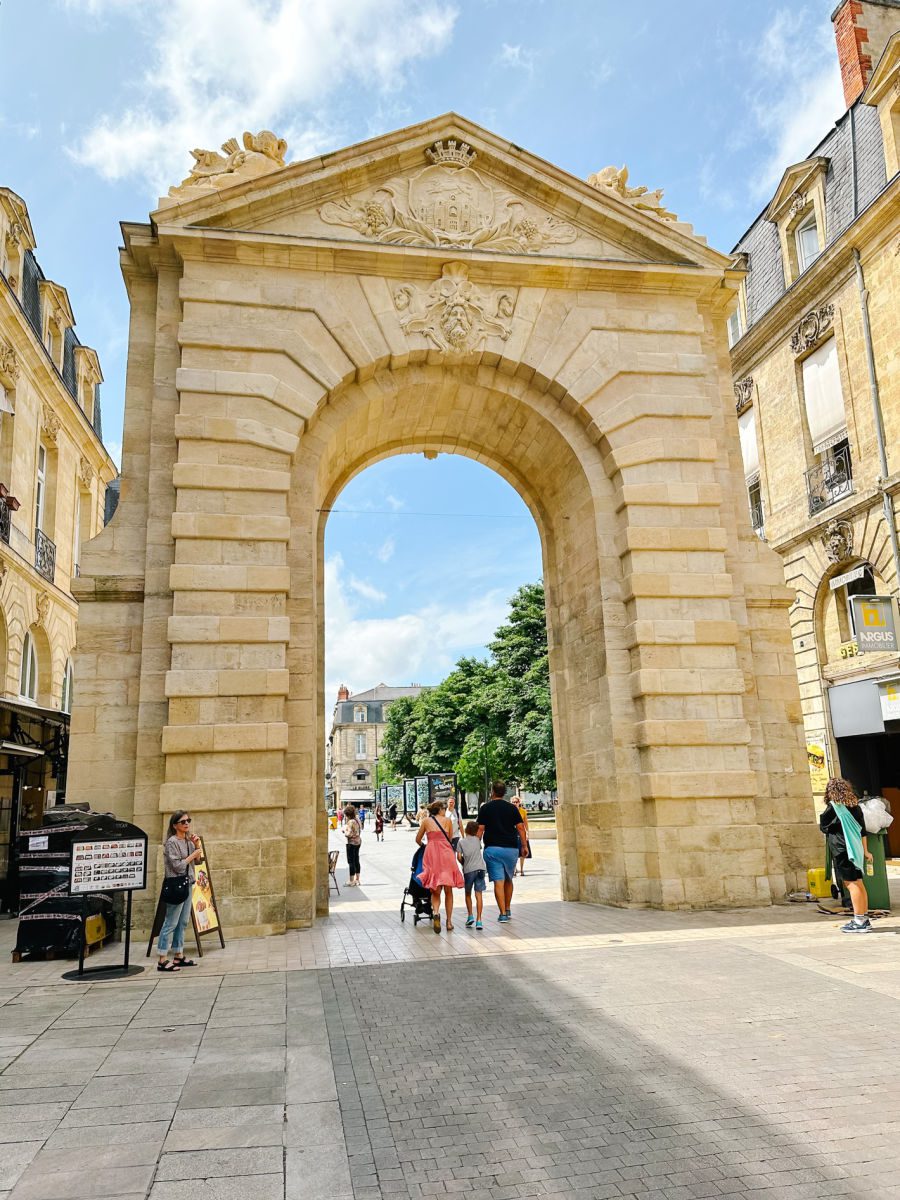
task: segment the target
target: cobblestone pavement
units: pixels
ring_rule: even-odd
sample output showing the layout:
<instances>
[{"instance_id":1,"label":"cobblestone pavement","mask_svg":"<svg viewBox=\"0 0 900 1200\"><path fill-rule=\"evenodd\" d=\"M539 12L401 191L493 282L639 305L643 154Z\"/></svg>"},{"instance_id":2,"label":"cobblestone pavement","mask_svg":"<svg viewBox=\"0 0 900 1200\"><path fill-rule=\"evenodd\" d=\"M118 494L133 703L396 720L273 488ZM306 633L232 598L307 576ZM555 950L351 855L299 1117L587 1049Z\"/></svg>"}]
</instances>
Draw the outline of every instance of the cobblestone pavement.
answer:
<instances>
[{"instance_id":1,"label":"cobblestone pavement","mask_svg":"<svg viewBox=\"0 0 900 1200\"><path fill-rule=\"evenodd\" d=\"M797 908L745 913L658 914L564 905L555 900L555 846L539 843L508 927L497 927L489 901L486 931L440 935L397 918L412 838L398 832L381 847L366 845L362 888L343 892L332 916L315 930L211 950L190 973L95 985L61 982L59 962L0 966L0 1195L15 1200L372 1200L464 1195L479 1200L516 1200L520 1197L675 1200L731 1196L762 1200L900 1197L900 1086L892 1061L892 1036L900 1020L900 922L887 918L869 937L843 937L834 920ZM0 950L9 949L12 925L0 925Z\"/></svg>"}]
</instances>

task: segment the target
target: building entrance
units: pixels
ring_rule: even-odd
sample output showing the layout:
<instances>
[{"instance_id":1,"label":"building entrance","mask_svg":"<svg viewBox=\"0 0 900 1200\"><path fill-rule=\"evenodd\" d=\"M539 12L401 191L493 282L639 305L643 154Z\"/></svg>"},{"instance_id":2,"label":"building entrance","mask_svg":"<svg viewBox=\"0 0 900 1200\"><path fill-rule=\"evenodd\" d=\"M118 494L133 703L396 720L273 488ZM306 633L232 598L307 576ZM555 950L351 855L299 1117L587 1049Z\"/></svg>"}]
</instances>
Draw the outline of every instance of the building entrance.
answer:
<instances>
[{"instance_id":1,"label":"building entrance","mask_svg":"<svg viewBox=\"0 0 900 1200\"><path fill-rule=\"evenodd\" d=\"M160 838L168 811L189 808L214 849L223 919L238 934L308 925L328 908L327 822L321 784L326 736L323 667L323 517L346 482L369 464L398 452L461 453L492 467L515 487L533 513L542 537L559 784L558 821L563 897L603 903L679 907L769 903L798 885L818 853L786 613L791 600L778 558L755 537L748 523L724 329L738 276L684 224L642 207L604 172L585 184L452 114L318 160L286 166L272 134L247 135L254 151L221 172L174 189L147 226L125 225L124 270L133 303L121 498L116 518L84 555L78 587L81 647L69 779L70 798L90 798L100 761L115 811ZM121 653L98 654L113 638Z\"/></svg>"}]
</instances>

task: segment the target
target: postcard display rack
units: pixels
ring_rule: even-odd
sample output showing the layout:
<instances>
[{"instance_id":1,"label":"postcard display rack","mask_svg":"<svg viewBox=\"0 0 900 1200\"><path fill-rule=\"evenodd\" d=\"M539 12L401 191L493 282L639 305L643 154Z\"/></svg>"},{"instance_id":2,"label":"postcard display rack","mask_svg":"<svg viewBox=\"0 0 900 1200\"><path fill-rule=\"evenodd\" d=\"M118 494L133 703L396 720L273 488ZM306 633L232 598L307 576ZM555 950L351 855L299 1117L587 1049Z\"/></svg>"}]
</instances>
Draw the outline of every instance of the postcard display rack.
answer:
<instances>
[{"instance_id":1,"label":"postcard display rack","mask_svg":"<svg viewBox=\"0 0 900 1200\"><path fill-rule=\"evenodd\" d=\"M140 827L111 818L101 826L95 826L74 837L70 845L69 871L69 895L81 897L83 928L77 970L64 973L63 979L82 980L91 975L97 981L120 978L142 972L144 967L129 963L133 890L145 890L147 879L147 835ZM122 963L85 968L86 927L90 896L125 892L124 937L124 959Z\"/></svg>"}]
</instances>

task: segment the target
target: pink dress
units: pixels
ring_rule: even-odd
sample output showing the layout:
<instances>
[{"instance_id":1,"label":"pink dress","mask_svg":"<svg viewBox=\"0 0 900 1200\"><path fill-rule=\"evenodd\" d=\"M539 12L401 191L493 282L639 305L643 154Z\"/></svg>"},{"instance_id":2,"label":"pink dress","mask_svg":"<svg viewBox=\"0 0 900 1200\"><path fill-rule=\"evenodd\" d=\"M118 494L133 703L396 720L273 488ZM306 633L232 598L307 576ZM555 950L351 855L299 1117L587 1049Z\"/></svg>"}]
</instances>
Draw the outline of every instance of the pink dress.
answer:
<instances>
[{"instance_id":1,"label":"pink dress","mask_svg":"<svg viewBox=\"0 0 900 1200\"><path fill-rule=\"evenodd\" d=\"M464 887L464 879L451 843L441 827L437 826L433 818L429 818L430 827L426 830L427 842L423 860L423 868L419 878L422 886L431 892L446 886L458 888Z\"/></svg>"}]
</instances>

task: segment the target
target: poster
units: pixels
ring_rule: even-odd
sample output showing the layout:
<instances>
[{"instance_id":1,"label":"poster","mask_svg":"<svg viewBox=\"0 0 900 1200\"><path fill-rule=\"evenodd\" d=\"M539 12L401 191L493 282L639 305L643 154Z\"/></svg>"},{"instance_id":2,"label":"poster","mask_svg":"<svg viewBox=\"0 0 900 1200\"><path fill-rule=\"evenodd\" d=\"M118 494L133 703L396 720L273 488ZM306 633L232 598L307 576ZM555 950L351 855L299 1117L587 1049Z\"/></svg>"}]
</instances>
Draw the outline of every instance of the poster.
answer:
<instances>
[{"instance_id":1,"label":"poster","mask_svg":"<svg viewBox=\"0 0 900 1200\"><path fill-rule=\"evenodd\" d=\"M416 783L415 779L404 780L403 789L404 796L403 801L403 811L414 816L417 810L416 787Z\"/></svg>"},{"instance_id":2,"label":"poster","mask_svg":"<svg viewBox=\"0 0 900 1200\"><path fill-rule=\"evenodd\" d=\"M386 807L396 803L399 809L403 806L404 794L404 789L403 785L386 785Z\"/></svg>"},{"instance_id":3,"label":"poster","mask_svg":"<svg viewBox=\"0 0 900 1200\"><path fill-rule=\"evenodd\" d=\"M146 888L146 838L126 838L94 841L73 841L70 850L70 895L84 895L99 892L138 890Z\"/></svg>"},{"instance_id":4,"label":"poster","mask_svg":"<svg viewBox=\"0 0 900 1200\"><path fill-rule=\"evenodd\" d=\"M440 799L447 802L452 799L457 799L457 778L455 773L450 772L446 773L437 773L429 776L431 787L431 800Z\"/></svg>"},{"instance_id":5,"label":"poster","mask_svg":"<svg viewBox=\"0 0 900 1200\"><path fill-rule=\"evenodd\" d=\"M430 802L430 791L429 778L427 777L417 777L415 781L416 785L416 791L417 809L420 807L426 807Z\"/></svg>"},{"instance_id":6,"label":"poster","mask_svg":"<svg viewBox=\"0 0 900 1200\"><path fill-rule=\"evenodd\" d=\"M823 794L829 778L829 774L823 735L822 742L807 742L807 751L812 790L814 794Z\"/></svg>"},{"instance_id":7,"label":"poster","mask_svg":"<svg viewBox=\"0 0 900 1200\"><path fill-rule=\"evenodd\" d=\"M202 838L200 838L200 847L203 852L203 857L195 863L195 880L192 890L192 912L196 931L198 935L219 930L219 921L214 893Z\"/></svg>"}]
</instances>

